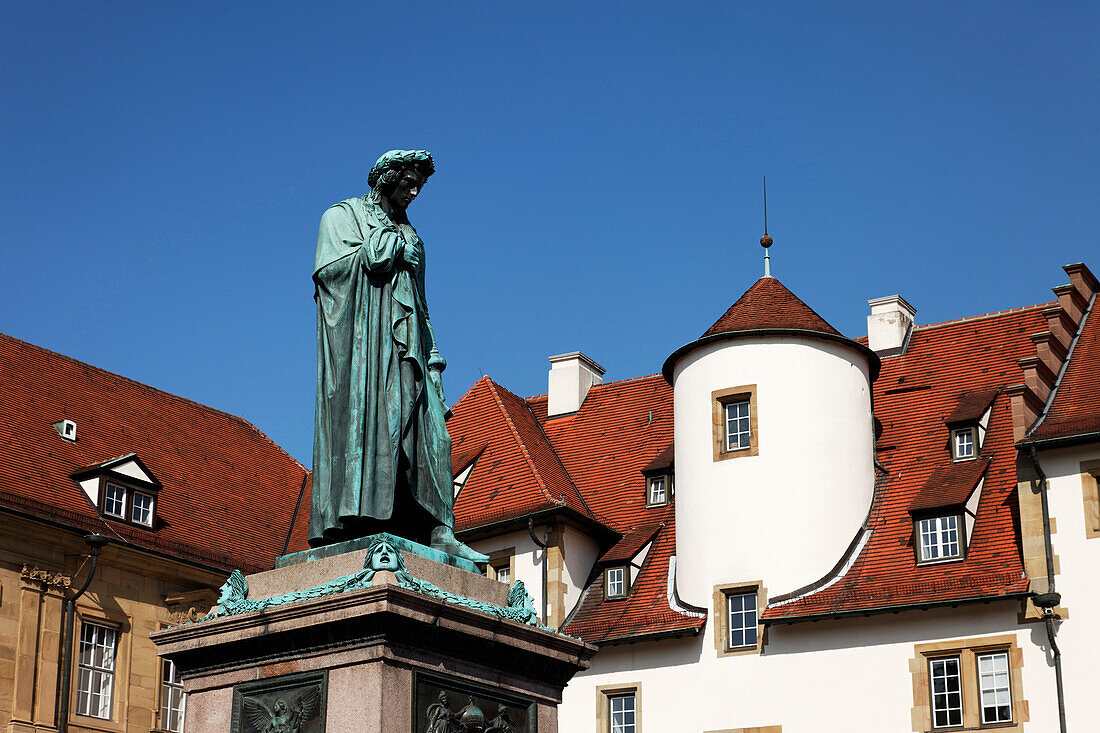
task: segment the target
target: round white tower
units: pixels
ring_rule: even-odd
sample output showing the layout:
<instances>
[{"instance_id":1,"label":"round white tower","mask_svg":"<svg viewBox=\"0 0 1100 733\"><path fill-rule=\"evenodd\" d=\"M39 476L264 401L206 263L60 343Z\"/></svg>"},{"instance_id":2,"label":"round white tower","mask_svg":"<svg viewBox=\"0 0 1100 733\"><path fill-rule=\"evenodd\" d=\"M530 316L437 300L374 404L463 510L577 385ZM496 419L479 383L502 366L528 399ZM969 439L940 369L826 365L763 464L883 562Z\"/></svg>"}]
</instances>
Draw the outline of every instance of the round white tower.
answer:
<instances>
[{"instance_id":1,"label":"round white tower","mask_svg":"<svg viewBox=\"0 0 1100 733\"><path fill-rule=\"evenodd\" d=\"M663 374L673 384L677 545L677 587L686 602L708 607L715 586L761 582L771 597L796 590L823 577L840 561L867 517L875 481L871 384L879 371L879 358L868 348L841 335L777 280L766 276L755 283L701 338L677 350L664 362Z\"/></svg>"}]
</instances>

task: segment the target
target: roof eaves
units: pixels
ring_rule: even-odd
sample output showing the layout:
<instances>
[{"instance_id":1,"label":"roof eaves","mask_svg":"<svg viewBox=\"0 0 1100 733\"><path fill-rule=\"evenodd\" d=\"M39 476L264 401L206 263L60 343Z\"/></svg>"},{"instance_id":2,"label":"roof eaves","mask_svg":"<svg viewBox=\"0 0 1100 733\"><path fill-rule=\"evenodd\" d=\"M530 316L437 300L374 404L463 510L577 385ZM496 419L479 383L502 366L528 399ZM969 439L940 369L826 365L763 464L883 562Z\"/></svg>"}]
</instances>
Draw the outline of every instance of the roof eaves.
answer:
<instances>
[{"instance_id":1,"label":"roof eaves","mask_svg":"<svg viewBox=\"0 0 1100 733\"><path fill-rule=\"evenodd\" d=\"M909 610L919 610L943 607L952 607L965 604L987 603L1030 596L1032 591L1025 589L1024 590L951 599L847 609L814 612L805 614L777 615L769 616L766 609L760 620L766 625L772 625L784 623L791 624L798 622L811 621L886 613L896 613Z\"/></svg>"}]
</instances>

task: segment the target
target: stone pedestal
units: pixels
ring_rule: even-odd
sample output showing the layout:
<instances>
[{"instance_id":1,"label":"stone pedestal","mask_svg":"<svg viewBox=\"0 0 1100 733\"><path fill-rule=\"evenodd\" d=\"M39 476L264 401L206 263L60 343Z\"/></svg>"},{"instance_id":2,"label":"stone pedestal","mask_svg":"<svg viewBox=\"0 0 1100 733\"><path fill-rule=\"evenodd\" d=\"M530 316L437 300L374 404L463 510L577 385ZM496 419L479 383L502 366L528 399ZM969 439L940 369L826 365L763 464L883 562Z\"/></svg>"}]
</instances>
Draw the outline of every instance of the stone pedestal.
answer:
<instances>
[{"instance_id":1,"label":"stone pedestal","mask_svg":"<svg viewBox=\"0 0 1100 733\"><path fill-rule=\"evenodd\" d=\"M582 641L442 598L407 586L409 575L444 591L496 606L507 606L508 587L482 576L412 554L406 549L403 554L408 576L380 570L370 580L369 586L167 629L153 635L159 654L176 662L187 692L186 733L485 733L557 733L557 708L563 687L577 671L587 668L595 649ZM311 589L363 569L366 549L285 566L247 578L250 600Z\"/></svg>"}]
</instances>

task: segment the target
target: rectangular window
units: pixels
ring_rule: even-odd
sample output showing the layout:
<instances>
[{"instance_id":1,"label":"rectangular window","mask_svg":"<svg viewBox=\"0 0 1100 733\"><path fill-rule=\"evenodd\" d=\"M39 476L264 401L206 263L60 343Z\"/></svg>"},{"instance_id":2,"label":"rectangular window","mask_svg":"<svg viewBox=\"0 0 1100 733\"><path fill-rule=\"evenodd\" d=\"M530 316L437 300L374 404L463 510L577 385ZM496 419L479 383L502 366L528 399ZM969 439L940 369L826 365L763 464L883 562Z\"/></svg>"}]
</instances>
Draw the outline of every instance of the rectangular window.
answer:
<instances>
[{"instance_id":1,"label":"rectangular window","mask_svg":"<svg viewBox=\"0 0 1100 733\"><path fill-rule=\"evenodd\" d=\"M982 723L999 723L1012 721L1012 706L1009 677L1008 654L1004 652L977 655Z\"/></svg>"},{"instance_id":2,"label":"rectangular window","mask_svg":"<svg viewBox=\"0 0 1100 733\"><path fill-rule=\"evenodd\" d=\"M105 487L104 502L104 514L122 519L126 519L126 490L119 486L107 483Z\"/></svg>"},{"instance_id":3,"label":"rectangular window","mask_svg":"<svg viewBox=\"0 0 1100 733\"><path fill-rule=\"evenodd\" d=\"M132 514L131 518L133 522L152 527L153 522L153 505L154 501L152 496L134 491L133 498Z\"/></svg>"},{"instance_id":4,"label":"rectangular window","mask_svg":"<svg viewBox=\"0 0 1100 733\"><path fill-rule=\"evenodd\" d=\"M84 621L81 628L78 667L76 708L77 714L106 719L111 719L118 629Z\"/></svg>"},{"instance_id":5,"label":"rectangular window","mask_svg":"<svg viewBox=\"0 0 1100 733\"><path fill-rule=\"evenodd\" d=\"M748 399L725 403L726 437L726 450L731 451L751 448L750 404Z\"/></svg>"},{"instance_id":6,"label":"rectangular window","mask_svg":"<svg viewBox=\"0 0 1100 733\"><path fill-rule=\"evenodd\" d=\"M648 479L647 505L652 506L664 505L668 503L667 476L655 476Z\"/></svg>"},{"instance_id":7,"label":"rectangular window","mask_svg":"<svg viewBox=\"0 0 1100 733\"><path fill-rule=\"evenodd\" d=\"M928 562L961 557L961 546L958 527L958 515L949 515L945 516L923 519L918 522L918 530L921 562Z\"/></svg>"},{"instance_id":8,"label":"rectangular window","mask_svg":"<svg viewBox=\"0 0 1100 733\"><path fill-rule=\"evenodd\" d=\"M606 569L605 586L605 593L606 597L621 597L626 595L626 568L622 567L615 567Z\"/></svg>"},{"instance_id":9,"label":"rectangular window","mask_svg":"<svg viewBox=\"0 0 1100 733\"><path fill-rule=\"evenodd\" d=\"M933 726L938 728L943 727L958 726L962 724L962 700L959 656L929 660L931 686Z\"/></svg>"},{"instance_id":10,"label":"rectangular window","mask_svg":"<svg viewBox=\"0 0 1100 733\"><path fill-rule=\"evenodd\" d=\"M731 649L740 647L755 646L757 642L757 595L755 590L748 593L738 593L727 596L728 623L729 625L728 644Z\"/></svg>"},{"instance_id":11,"label":"rectangular window","mask_svg":"<svg viewBox=\"0 0 1100 733\"><path fill-rule=\"evenodd\" d=\"M494 563L490 566L492 567L495 579L499 582L511 585L510 561L506 560L504 562L498 563Z\"/></svg>"},{"instance_id":12,"label":"rectangular window","mask_svg":"<svg viewBox=\"0 0 1100 733\"><path fill-rule=\"evenodd\" d=\"M611 733L637 733L635 694L629 694L608 696L610 726Z\"/></svg>"},{"instance_id":13,"label":"rectangular window","mask_svg":"<svg viewBox=\"0 0 1100 733\"><path fill-rule=\"evenodd\" d=\"M976 456L975 428L971 427L953 431L953 437L952 441L953 451L953 458L956 460L965 460L973 458Z\"/></svg>"},{"instance_id":14,"label":"rectangular window","mask_svg":"<svg viewBox=\"0 0 1100 733\"><path fill-rule=\"evenodd\" d=\"M161 729L177 733L182 733L184 722L185 698L182 681L174 663L169 660L163 660L163 676L161 696Z\"/></svg>"}]
</instances>

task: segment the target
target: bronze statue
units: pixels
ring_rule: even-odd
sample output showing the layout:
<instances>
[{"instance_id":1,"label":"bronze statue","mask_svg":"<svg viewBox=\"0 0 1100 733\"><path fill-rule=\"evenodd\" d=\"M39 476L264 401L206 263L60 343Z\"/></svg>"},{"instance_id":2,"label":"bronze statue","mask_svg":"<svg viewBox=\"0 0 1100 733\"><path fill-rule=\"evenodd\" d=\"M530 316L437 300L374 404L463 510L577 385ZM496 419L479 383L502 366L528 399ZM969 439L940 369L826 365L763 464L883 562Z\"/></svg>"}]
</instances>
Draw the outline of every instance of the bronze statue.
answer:
<instances>
[{"instance_id":1,"label":"bronze statue","mask_svg":"<svg viewBox=\"0 0 1100 733\"><path fill-rule=\"evenodd\" d=\"M425 150L391 150L379 158L368 175L369 194L330 207L322 216L313 277L317 307L318 364L310 544L315 546L385 531L479 563L488 559L454 539L453 481L441 374L447 364L438 350L425 299L425 246L405 214L434 170L433 157Z\"/></svg>"}]
</instances>

